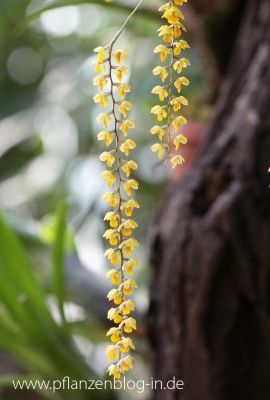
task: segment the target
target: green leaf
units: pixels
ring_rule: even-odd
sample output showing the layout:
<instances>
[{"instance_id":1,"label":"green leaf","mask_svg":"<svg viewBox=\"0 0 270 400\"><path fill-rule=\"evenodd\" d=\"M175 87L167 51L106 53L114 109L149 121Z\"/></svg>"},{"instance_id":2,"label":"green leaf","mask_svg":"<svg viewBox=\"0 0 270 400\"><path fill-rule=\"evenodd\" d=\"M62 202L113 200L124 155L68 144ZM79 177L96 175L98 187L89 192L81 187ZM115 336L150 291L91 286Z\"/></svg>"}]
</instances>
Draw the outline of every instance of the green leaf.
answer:
<instances>
[{"instance_id":1,"label":"green leaf","mask_svg":"<svg viewBox=\"0 0 270 400\"><path fill-rule=\"evenodd\" d=\"M67 208L66 204L61 204L58 210L56 221L56 225L55 238L53 246L53 269L54 285L54 289L63 326L66 325L66 322L64 310L64 283L65 279L64 272L64 256L65 250L66 226L66 218Z\"/></svg>"}]
</instances>

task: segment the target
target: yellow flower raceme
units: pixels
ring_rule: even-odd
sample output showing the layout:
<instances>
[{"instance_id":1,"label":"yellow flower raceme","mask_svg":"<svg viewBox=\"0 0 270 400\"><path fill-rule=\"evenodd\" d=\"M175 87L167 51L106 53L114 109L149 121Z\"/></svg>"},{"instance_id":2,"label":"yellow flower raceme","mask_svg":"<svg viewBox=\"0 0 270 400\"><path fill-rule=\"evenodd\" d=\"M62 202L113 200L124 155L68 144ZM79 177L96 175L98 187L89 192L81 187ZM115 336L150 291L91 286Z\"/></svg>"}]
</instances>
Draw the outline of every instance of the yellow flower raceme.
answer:
<instances>
[{"instance_id":1,"label":"yellow flower raceme","mask_svg":"<svg viewBox=\"0 0 270 400\"><path fill-rule=\"evenodd\" d=\"M189 0L170 0L161 5L159 11L162 13L161 18L167 22L158 29L158 36L162 38L164 43L155 47L154 53L160 53L160 59L162 63L166 61L166 65L160 65L154 68L153 74L160 77L161 81L166 83L165 87L158 85L153 88L152 93L157 94L162 105L155 105L151 110L159 122L165 120L161 126L155 125L151 130L151 134L156 135L161 143L155 143L151 148L153 152L157 153L159 159L170 159L173 169L184 162L183 156L172 154L173 146L177 152L182 144L186 144L187 141L183 139L184 136L179 132L180 128L188 123L184 116L179 114L183 106L188 106L188 100L182 94L183 87L189 86L189 81L186 77L182 75L182 71L191 64L188 58L182 56L182 52L189 48L188 42L182 38L183 33L187 31L183 23L184 15L181 7ZM175 139L173 138L172 127L176 135Z\"/></svg>"},{"instance_id":2,"label":"yellow flower raceme","mask_svg":"<svg viewBox=\"0 0 270 400\"><path fill-rule=\"evenodd\" d=\"M139 208L139 204L132 196L139 186L138 182L132 177L132 173L137 170L138 166L134 160L128 158L136 146L136 142L129 137L129 130L135 128L134 122L128 117L128 113L132 108L132 102L124 99L131 89L129 84L123 81L123 77L128 75L128 67L122 63L128 56L124 49L113 50L113 45L108 48L99 47L95 49L97 56L95 63L98 74L93 80L93 84L101 91L94 96L94 102L99 104L101 108L112 106L111 111L102 113L97 116L97 121L103 124L105 129L100 131L97 136L98 141L103 142L107 149L101 153L99 159L107 164L107 169L102 172L101 177L106 180L108 186L111 187L111 191L103 193L103 198L112 209L106 213L104 219L109 225L103 236L109 243L110 247L105 251L105 255L112 266L108 271L107 276L115 287L108 292L108 299L114 303L115 307L110 308L108 312L108 319L118 326L110 328L107 333L113 345L108 346L106 352L109 359L115 362L108 367L108 373L118 379L128 370L132 367L133 358L127 353L135 348L132 339L126 335L136 329L136 320L129 315L135 310L134 300L128 298L137 287L135 280L130 277L138 265L138 261L130 256L139 245L138 241L132 237L135 230L138 226L137 222L130 218L134 210ZM165 91L162 96L167 96Z\"/></svg>"}]
</instances>

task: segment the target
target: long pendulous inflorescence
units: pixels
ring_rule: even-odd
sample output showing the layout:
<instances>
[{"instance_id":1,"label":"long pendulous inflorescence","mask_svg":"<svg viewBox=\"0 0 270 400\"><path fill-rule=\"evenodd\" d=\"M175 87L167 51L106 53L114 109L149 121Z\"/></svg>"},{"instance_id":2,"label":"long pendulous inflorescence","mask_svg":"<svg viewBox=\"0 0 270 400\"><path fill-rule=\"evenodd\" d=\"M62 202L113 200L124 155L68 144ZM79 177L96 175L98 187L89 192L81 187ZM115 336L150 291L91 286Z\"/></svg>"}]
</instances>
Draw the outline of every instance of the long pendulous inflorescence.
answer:
<instances>
[{"instance_id":1,"label":"long pendulous inflorescence","mask_svg":"<svg viewBox=\"0 0 270 400\"><path fill-rule=\"evenodd\" d=\"M189 60L182 56L182 52L189 47L188 43L181 38L186 29L183 23L184 17L181 7L188 0L170 0L163 5L158 9L162 13L162 17L167 23L158 29L159 36L163 38L164 43L157 46L153 51L160 54L160 59L162 64L154 68L153 74L160 77L162 84L154 87L152 93L158 95L161 105L155 105L151 110L158 120L159 124L152 127L151 133L159 138L159 142L152 145L152 151L157 153L159 159L169 159L173 168L184 162L183 155L173 155L174 149L178 151L180 146L187 143L187 137L179 131L188 122L181 112L183 107L188 105L188 100L181 93L184 86L189 86L189 80L181 73L185 68L191 65Z\"/></svg>"},{"instance_id":2,"label":"long pendulous inflorescence","mask_svg":"<svg viewBox=\"0 0 270 400\"><path fill-rule=\"evenodd\" d=\"M136 147L135 141L129 138L129 130L135 127L134 122L126 116L132 108L132 103L126 99L126 94L130 92L130 85L124 81L124 76L128 74L128 69L123 63L127 56L126 51L122 49L114 50L113 44L106 48L102 47L95 49L97 56L95 63L97 75L93 80L93 84L99 88L99 92L94 97L94 102L99 103L102 109L109 109L109 111L104 111L97 116L97 121L101 123L104 129L99 132L97 137L99 141L103 141L106 149L100 156L100 160L106 164L107 168L102 172L102 176L106 181L111 190L103 194L103 198L111 208L106 214L104 219L108 225L108 229L104 232L104 237L109 243L109 248L104 252L112 267L107 274L114 287L108 294L108 298L114 305L108 312L108 319L114 323L107 333L111 340L112 344L108 346L106 352L109 359L113 362L108 369L108 373L118 379L132 367L133 359L129 352L135 347L129 335L136 329L136 321L130 314L135 308L134 301L129 297L137 286L135 280L130 278L139 262L132 255L135 248L139 246L138 241L132 237L134 231L138 226L136 222L132 217L134 209L139 208L139 204L133 197L134 191L138 190L138 183L132 176L132 172L138 168L137 163L129 158L130 154Z\"/></svg>"}]
</instances>

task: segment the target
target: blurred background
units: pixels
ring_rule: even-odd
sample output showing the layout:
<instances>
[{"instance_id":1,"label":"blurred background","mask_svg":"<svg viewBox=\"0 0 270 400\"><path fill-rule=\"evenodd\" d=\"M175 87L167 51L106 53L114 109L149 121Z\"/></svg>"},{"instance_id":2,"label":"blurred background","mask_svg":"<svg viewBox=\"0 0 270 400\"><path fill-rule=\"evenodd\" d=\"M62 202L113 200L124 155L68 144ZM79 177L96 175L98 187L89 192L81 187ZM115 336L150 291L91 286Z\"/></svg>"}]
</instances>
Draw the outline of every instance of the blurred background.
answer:
<instances>
[{"instance_id":1,"label":"blurred background","mask_svg":"<svg viewBox=\"0 0 270 400\"><path fill-rule=\"evenodd\" d=\"M92 86L93 70L93 49L99 45L107 45L137 1L127 0L113 4L98 1L0 0L0 204L1 210L0 237L0 398L7 400L49 398L70 399L103 398L148 399L149 393L138 394L133 391L113 393L98 391L91 398L89 393L58 393L53 396L47 391L12 391L12 379L33 377L53 379L67 375L75 377L104 377L108 363L104 352L108 327L106 293L110 287L105 277L107 266L103 254L105 246L102 236L105 228L103 218L106 208L101 199L105 187L100 177L102 166L97 158L102 149L95 139L98 127L94 119L99 110L92 100L95 91ZM148 131L154 122L149 109L157 102L150 91L157 81L150 73L158 61L152 50L159 42L156 31L161 24L156 11L161 1L149 1L131 21L119 40L119 47L128 48L129 81L132 86L132 100L135 106L132 116L137 124L133 136L138 143L134 158L141 164L136 176L140 183L138 198L141 208L136 217L140 226L136 236L142 244L137 254L141 264L136 277L140 287L135 296L139 329L136 339L136 364L129 377L135 379L146 379L151 376L150 361L151 357L146 333L145 322L149 300L148 291L150 272L148 262L149 229L162 200L168 179L179 179L189 169L210 116L218 78L209 50L205 49L195 14L188 10L187 16L191 34L188 38L192 45L187 54L193 65L186 73L192 83L186 92L191 104L187 112L189 120L190 144L186 149L187 164L171 178L164 165L159 165L150 150L153 139Z\"/></svg>"}]
</instances>

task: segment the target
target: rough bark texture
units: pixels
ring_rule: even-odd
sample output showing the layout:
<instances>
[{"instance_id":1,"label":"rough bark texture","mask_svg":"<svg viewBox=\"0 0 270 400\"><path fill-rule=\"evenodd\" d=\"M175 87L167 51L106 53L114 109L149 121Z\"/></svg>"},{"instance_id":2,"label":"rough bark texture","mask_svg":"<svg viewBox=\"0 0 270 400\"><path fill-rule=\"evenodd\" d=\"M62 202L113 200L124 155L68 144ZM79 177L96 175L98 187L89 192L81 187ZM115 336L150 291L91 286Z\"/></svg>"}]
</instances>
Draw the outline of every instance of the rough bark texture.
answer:
<instances>
[{"instance_id":1,"label":"rough bark texture","mask_svg":"<svg viewBox=\"0 0 270 400\"><path fill-rule=\"evenodd\" d=\"M270 0L249 0L245 13L228 75L222 88L215 118L196 165L183 181L170 187L158 220L153 228L151 258L153 269L150 316L150 334L153 350L154 377L165 381L174 377L184 380L185 386L182 392L170 390L154 392L153 399L212 400L269 400L270 396L270 196L268 168L270 161Z\"/></svg>"}]
</instances>

